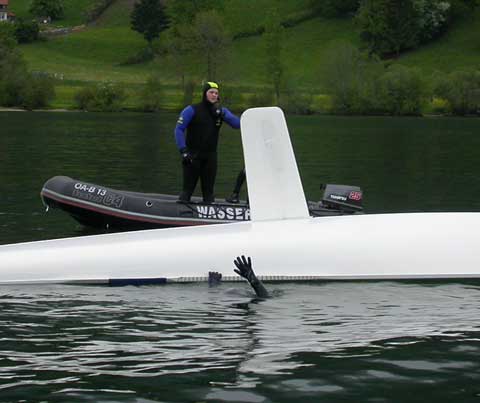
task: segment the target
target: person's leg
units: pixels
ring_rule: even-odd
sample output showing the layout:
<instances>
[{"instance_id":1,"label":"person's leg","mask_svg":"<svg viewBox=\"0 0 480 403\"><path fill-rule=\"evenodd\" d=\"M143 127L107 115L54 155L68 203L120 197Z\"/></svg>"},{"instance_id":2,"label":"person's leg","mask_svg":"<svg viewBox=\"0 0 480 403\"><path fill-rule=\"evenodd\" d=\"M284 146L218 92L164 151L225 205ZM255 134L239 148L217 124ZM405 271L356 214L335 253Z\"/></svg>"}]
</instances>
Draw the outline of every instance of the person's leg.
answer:
<instances>
[{"instance_id":1,"label":"person's leg","mask_svg":"<svg viewBox=\"0 0 480 403\"><path fill-rule=\"evenodd\" d=\"M232 193L226 200L227 201L233 203L239 203L239 194L242 186L245 181L246 177L245 168L243 168L238 175L237 178L236 182L235 187Z\"/></svg>"},{"instance_id":2,"label":"person's leg","mask_svg":"<svg viewBox=\"0 0 480 403\"><path fill-rule=\"evenodd\" d=\"M200 175L200 169L201 161L196 158L189 164L182 164L183 172L183 188L181 193L179 197L179 201L185 202L189 202L192 195L194 191Z\"/></svg>"},{"instance_id":3,"label":"person's leg","mask_svg":"<svg viewBox=\"0 0 480 403\"><path fill-rule=\"evenodd\" d=\"M214 202L214 186L216 178L217 168L217 153L209 153L209 155L204 159L202 161L200 172L201 183L203 199L204 203L210 203Z\"/></svg>"}]
</instances>

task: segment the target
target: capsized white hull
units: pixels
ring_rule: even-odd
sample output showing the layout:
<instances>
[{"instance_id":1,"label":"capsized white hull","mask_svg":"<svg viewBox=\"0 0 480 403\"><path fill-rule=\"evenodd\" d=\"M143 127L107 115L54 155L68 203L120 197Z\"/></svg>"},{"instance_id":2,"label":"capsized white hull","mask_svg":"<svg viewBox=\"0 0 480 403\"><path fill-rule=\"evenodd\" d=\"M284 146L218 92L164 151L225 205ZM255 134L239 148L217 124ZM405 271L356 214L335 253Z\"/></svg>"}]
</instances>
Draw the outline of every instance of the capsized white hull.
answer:
<instances>
[{"instance_id":1,"label":"capsized white hull","mask_svg":"<svg viewBox=\"0 0 480 403\"><path fill-rule=\"evenodd\" d=\"M463 278L480 277L480 238L477 233L480 226L480 213L412 213L278 220L189 228L163 229L82 237L0 246L0 283L25 282L68 282L72 281L101 282L112 279L163 278L173 281L201 281L207 279L209 270L222 273L224 280L236 280L240 278L233 273L233 258L242 254L252 257L255 271L261 278L272 280L424 278Z\"/></svg>"}]
</instances>

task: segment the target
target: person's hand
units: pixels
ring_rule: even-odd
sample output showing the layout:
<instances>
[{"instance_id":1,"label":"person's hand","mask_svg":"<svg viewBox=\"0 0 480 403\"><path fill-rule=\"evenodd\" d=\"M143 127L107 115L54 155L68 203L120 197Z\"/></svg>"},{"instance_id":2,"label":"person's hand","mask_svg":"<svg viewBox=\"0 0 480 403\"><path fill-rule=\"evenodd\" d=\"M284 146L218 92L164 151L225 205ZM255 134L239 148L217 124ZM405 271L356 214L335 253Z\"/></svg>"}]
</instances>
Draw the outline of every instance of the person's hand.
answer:
<instances>
[{"instance_id":1,"label":"person's hand","mask_svg":"<svg viewBox=\"0 0 480 403\"><path fill-rule=\"evenodd\" d=\"M251 259L250 257L246 258L246 257L242 255L241 257L237 257L234 261L234 263L237 268L238 269L234 269L235 273L236 273L240 276L246 279L250 282L255 279L255 275L252 268L252 264Z\"/></svg>"},{"instance_id":2,"label":"person's hand","mask_svg":"<svg viewBox=\"0 0 480 403\"><path fill-rule=\"evenodd\" d=\"M193 160L193 155L189 152L187 148L182 148L180 151L182 159L182 163L185 165L189 165L192 164Z\"/></svg>"}]
</instances>

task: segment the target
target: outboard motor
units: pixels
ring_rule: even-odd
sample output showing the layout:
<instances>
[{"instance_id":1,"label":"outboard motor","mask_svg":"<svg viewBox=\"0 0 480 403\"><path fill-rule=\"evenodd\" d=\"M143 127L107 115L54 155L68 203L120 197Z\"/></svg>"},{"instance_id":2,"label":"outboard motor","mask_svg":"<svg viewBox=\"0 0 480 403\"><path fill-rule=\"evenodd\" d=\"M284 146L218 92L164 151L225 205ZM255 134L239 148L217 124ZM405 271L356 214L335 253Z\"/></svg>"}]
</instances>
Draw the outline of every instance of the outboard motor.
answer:
<instances>
[{"instance_id":1,"label":"outboard motor","mask_svg":"<svg viewBox=\"0 0 480 403\"><path fill-rule=\"evenodd\" d=\"M325 208L338 210L350 213L361 212L363 209L362 203L363 193L360 187L355 186L331 184L327 184L325 185L321 185L321 188L324 188L324 192L322 200L320 203Z\"/></svg>"}]
</instances>

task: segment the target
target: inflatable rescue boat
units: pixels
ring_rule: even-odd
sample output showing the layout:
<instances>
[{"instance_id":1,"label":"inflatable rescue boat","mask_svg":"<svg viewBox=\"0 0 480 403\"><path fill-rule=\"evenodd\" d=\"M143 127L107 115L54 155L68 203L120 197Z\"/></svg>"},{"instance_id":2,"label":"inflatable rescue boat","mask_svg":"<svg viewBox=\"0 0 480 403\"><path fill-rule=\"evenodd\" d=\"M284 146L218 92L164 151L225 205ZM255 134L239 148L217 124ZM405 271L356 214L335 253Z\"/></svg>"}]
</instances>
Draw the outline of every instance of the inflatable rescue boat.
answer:
<instances>
[{"instance_id":1,"label":"inflatable rescue boat","mask_svg":"<svg viewBox=\"0 0 480 403\"><path fill-rule=\"evenodd\" d=\"M64 176L55 176L46 182L41 191L41 198L47 209L52 208L63 210L84 226L108 229L145 229L188 226L237 222L250 220L250 210L249 205L245 200L234 204L223 199L216 199L214 203L208 204L203 203L201 198L193 197L190 203L178 202L178 196L165 194L143 193L119 190L74 179ZM311 217L347 215L362 213L362 191L360 187L328 184L323 186L324 191L322 200L317 202L307 202Z\"/></svg>"}]
</instances>

